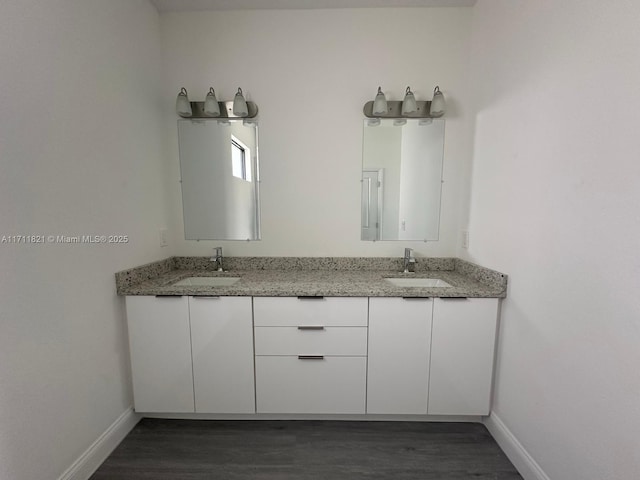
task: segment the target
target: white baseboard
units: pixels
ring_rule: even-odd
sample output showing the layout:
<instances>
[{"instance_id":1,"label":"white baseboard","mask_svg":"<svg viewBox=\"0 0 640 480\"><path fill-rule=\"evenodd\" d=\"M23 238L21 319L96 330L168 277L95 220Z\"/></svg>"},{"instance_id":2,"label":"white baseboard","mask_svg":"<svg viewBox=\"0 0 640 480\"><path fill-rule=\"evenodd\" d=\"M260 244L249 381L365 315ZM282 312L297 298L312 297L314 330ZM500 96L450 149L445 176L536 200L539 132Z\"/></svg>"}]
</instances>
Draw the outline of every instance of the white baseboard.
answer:
<instances>
[{"instance_id":1,"label":"white baseboard","mask_svg":"<svg viewBox=\"0 0 640 480\"><path fill-rule=\"evenodd\" d=\"M485 418L484 423L491 434L521 475L524 480L551 480L542 469L513 434L496 414L492 412L489 417Z\"/></svg>"},{"instance_id":2,"label":"white baseboard","mask_svg":"<svg viewBox=\"0 0 640 480\"><path fill-rule=\"evenodd\" d=\"M129 408L118 417L114 423L110 425L86 451L60 476L58 480L87 480L97 469L124 438L135 426L142 417L134 412L133 408Z\"/></svg>"}]
</instances>

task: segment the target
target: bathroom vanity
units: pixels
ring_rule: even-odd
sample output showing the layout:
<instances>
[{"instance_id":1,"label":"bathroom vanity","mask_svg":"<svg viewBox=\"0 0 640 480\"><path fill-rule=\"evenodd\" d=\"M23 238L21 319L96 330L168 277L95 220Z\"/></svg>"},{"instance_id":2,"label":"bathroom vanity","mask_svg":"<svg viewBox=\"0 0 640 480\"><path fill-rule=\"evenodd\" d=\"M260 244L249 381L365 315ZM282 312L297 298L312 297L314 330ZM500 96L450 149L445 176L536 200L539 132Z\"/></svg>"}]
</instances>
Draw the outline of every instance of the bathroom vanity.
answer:
<instances>
[{"instance_id":1,"label":"bathroom vanity","mask_svg":"<svg viewBox=\"0 0 640 480\"><path fill-rule=\"evenodd\" d=\"M397 259L297 259L233 258L225 260L229 272L212 272L207 258L173 258L116 274L118 293L126 296L135 408L138 412L170 416L178 414L207 414L217 418L227 415L239 417L338 416L367 418L381 415L444 416L480 416L489 414L499 300L506 295L506 276L456 259L419 259L415 273L401 274ZM184 282L188 278L237 279L212 285ZM388 278L420 279L419 286L399 286ZM421 279L441 280L438 284Z\"/></svg>"}]
</instances>

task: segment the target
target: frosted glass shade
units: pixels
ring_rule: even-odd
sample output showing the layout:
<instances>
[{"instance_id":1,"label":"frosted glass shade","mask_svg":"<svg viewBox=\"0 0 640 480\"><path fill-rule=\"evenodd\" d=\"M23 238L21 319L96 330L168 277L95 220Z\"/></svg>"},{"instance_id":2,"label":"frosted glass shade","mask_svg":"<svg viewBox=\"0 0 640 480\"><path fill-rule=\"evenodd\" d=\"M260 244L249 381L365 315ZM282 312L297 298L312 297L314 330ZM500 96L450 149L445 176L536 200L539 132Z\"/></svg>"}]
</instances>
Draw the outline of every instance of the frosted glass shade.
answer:
<instances>
[{"instance_id":1,"label":"frosted glass shade","mask_svg":"<svg viewBox=\"0 0 640 480\"><path fill-rule=\"evenodd\" d=\"M204 112L206 116L216 117L220 116L220 110L218 102L213 88L210 89L206 96L204 106Z\"/></svg>"},{"instance_id":2,"label":"frosted glass shade","mask_svg":"<svg viewBox=\"0 0 640 480\"><path fill-rule=\"evenodd\" d=\"M386 98L384 94L381 90L381 87L378 87L378 91L373 104L373 112L372 110L373 115L383 115L387 113L388 108Z\"/></svg>"},{"instance_id":3,"label":"frosted glass shade","mask_svg":"<svg viewBox=\"0 0 640 480\"><path fill-rule=\"evenodd\" d=\"M402 109L401 111L402 115L411 114L417 112L417 104L413 93L411 92L410 87L407 87L405 97L402 104Z\"/></svg>"},{"instance_id":4,"label":"frosted glass shade","mask_svg":"<svg viewBox=\"0 0 640 480\"><path fill-rule=\"evenodd\" d=\"M446 104L444 96L437 85L434 90L434 95L430 107L430 115L433 117L438 117L442 116L445 112Z\"/></svg>"},{"instance_id":5,"label":"frosted glass shade","mask_svg":"<svg viewBox=\"0 0 640 480\"><path fill-rule=\"evenodd\" d=\"M188 94L186 88L181 88L181 90L177 97L176 102L176 111L180 116L185 117L192 117L192 111L190 102L188 98Z\"/></svg>"},{"instance_id":6,"label":"frosted glass shade","mask_svg":"<svg viewBox=\"0 0 640 480\"><path fill-rule=\"evenodd\" d=\"M241 117L248 116L248 109L247 104L243 95L240 87L234 98L233 105L233 112L234 116Z\"/></svg>"}]
</instances>

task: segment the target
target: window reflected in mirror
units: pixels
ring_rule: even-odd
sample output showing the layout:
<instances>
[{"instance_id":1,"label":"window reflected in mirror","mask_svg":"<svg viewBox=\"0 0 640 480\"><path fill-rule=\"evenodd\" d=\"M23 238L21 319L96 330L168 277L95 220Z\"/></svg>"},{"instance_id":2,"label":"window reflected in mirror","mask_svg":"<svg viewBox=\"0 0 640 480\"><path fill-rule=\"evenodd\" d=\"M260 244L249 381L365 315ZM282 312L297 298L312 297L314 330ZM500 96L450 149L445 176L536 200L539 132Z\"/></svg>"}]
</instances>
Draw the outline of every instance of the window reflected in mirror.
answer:
<instances>
[{"instance_id":1,"label":"window reflected in mirror","mask_svg":"<svg viewBox=\"0 0 640 480\"><path fill-rule=\"evenodd\" d=\"M246 160L251 158L251 154L250 149L237 138L231 134L231 148L232 170L233 176L251 182L251 163Z\"/></svg>"}]
</instances>

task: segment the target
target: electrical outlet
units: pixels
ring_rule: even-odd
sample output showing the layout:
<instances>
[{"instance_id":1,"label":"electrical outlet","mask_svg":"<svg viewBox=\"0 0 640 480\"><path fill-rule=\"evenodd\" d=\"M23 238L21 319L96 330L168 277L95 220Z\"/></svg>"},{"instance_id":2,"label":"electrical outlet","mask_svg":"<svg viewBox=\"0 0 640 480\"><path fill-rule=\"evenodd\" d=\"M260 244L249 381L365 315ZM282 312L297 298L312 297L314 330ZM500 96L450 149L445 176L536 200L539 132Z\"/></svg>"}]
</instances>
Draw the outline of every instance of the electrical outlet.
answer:
<instances>
[{"instance_id":1,"label":"electrical outlet","mask_svg":"<svg viewBox=\"0 0 640 480\"><path fill-rule=\"evenodd\" d=\"M167 229L160 229L159 232L159 239L160 247L166 247L168 244L168 233Z\"/></svg>"},{"instance_id":2,"label":"electrical outlet","mask_svg":"<svg viewBox=\"0 0 640 480\"><path fill-rule=\"evenodd\" d=\"M463 232L462 230L462 240L461 244L462 248L467 249L469 248L469 232L468 230L464 230Z\"/></svg>"}]
</instances>

